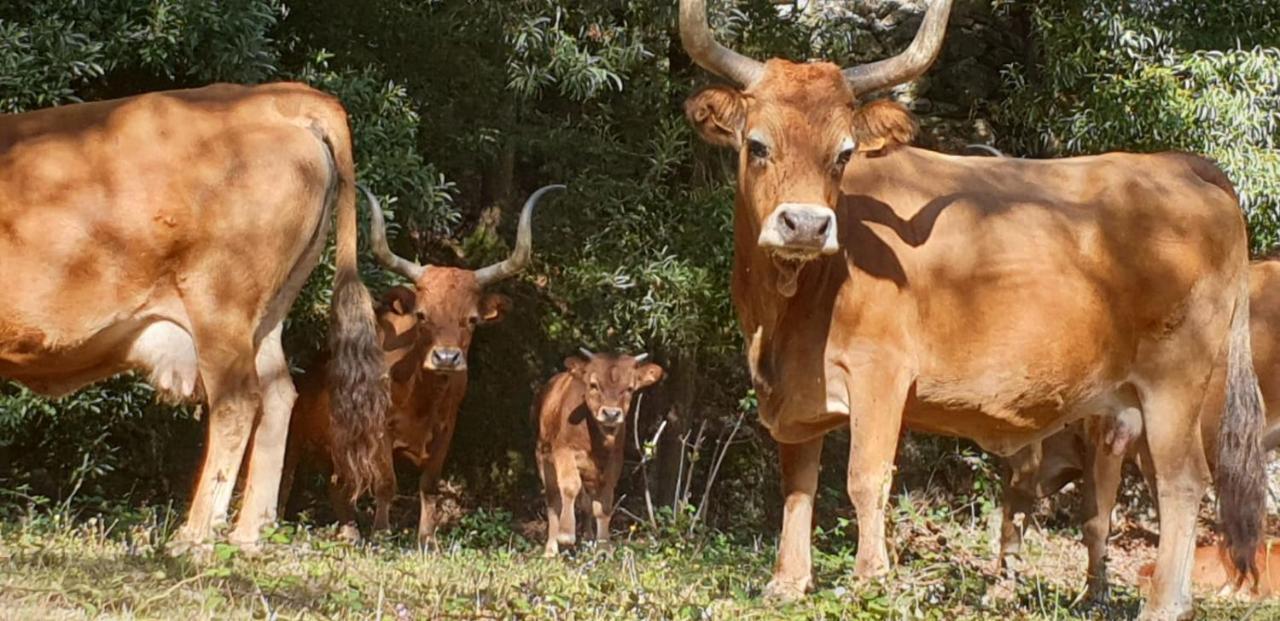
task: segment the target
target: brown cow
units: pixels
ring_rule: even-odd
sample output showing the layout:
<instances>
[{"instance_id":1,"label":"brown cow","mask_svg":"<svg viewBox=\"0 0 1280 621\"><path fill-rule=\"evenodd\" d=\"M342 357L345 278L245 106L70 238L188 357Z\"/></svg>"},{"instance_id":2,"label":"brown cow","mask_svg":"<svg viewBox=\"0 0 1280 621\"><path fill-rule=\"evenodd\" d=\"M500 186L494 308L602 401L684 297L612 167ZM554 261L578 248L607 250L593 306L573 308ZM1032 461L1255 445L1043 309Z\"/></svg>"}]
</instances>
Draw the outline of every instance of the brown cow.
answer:
<instances>
[{"instance_id":1,"label":"brown cow","mask_svg":"<svg viewBox=\"0 0 1280 621\"><path fill-rule=\"evenodd\" d=\"M1192 584L1202 592L1228 594L1235 592L1240 585L1249 581L1243 579L1232 562L1226 550L1217 545L1197 547L1194 556L1194 565L1191 572ZM1255 599L1280 596L1280 542L1272 540L1260 546L1256 552L1255 562L1259 569L1258 581L1244 592ZM1140 591L1147 591L1154 568L1153 564L1148 563L1138 570L1138 584Z\"/></svg>"},{"instance_id":2,"label":"brown cow","mask_svg":"<svg viewBox=\"0 0 1280 621\"><path fill-rule=\"evenodd\" d=\"M484 292L486 287L517 274L529 263L532 251L531 216L536 205L545 194L565 187L551 184L536 191L524 204L519 219L516 244L509 259L475 271L434 265L422 266L393 254L387 245L382 210L376 197L366 191L371 204L371 235L374 252L383 265L414 281L414 288L396 287L386 293L376 311L379 338L391 376L391 404L384 430L371 431L371 437L380 438L379 471L372 489L375 497L374 529L387 529L396 487L393 456L400 456L421 470L419 482L420 507L419 538L424 544L434 540L438 508L438 483L456 424L457 413L467 388L467 355L475 327L499 321L512 304L505 295ZM291 425L282 496L286 501L298 462L303 457L325 469L332 468L329 393L324 389L325 377L312 370L299 381L300 392ZM330 478L330 496L345 539L359 539L353 492L342 478Z\"/></svg>"},{"instance_id":3,"label":"brown cow","mask_svg":"<svg viewBox=\"0 0 1280 621\"><path fill-rule=\"evenodd\" d=\"M545 552L548 557L558 554L560 545L573 546L576 540L575 510L581 500L584 508L589 501L596 522L595 539L599 544L608 542L616 486L623 466L626 422L636 392L654 384L663 377L663 369L657 364L644 362L648 354L635 356L594 353L583 349L584 357L571 356L565 359L566 370L552 377L534 400L532 414L538 434L536 453L538 471L543 484L547 508L548 529Z\"/></svg>"},{"instance_id":4,"label":"brown cow","mask_svg":"<svg viewBox=\"0 0 1280 621\"><path fill-rule=\"evenodd\" d=\"M900 427L972 438L988 450L1006 456L1087 416L1142 416L1160 485L1161 535L1153 591L1142 618L1175 619L1193 610L1187 572L1193 551L1196 510L1208 477L1198 432L1199 408L1211 373L1225 373L1229 390L1217 484L1234 561L1249 568L1260 537L1263 505L1262 412L1249 351L1246 229L1233 187L1213 163L1184 153L1112 154L1052 161L952 156L896 144L913 125L904 109L887 101L862 106L857 98L921 75L939 52L951 1L934 1L910 47L896 57L845 70L826 62L754 61L714 42L702 0L681 0L681 38L693 61L743 87L710 86L686 100L686 117L706 141L738 150L732 297L748 346L748 364L759 398L761 419L779 445L785 505L778 559L767 595L799 598L811 584L811 521L823 435L846 424L852 427L847 489L857 512L859 540L855 574L862 578L889 572L884 521Z\"/></svg>"},{"instance_id":5,"label":"brown cow","mask_svg":"<svg viewBox=\"0 0 1280 621\"><path fill-rule=\"evenodd\" d=\"M230 542L249 548L257 546L261 526L274 520L288 419L295 395L280 339L284 317L319 258L336 204L337 246L331 340L340 346L333 382L342 389L337 420L344 431L380 419L386 404L385 368L377 346L369 296L356 271L356 209L351 137L345 111L337 99L298 83L255 86L220 85L54 108L0 118L0 289L0 374L48 395L59 395L128 370L141 370L159 392L175 399L206 402L209 425L204 459L185 523L170 543L171 552L208 548L213 525L225 521L234 484L251 435L253 439L243 503ZM357 466L368 456L365 444L345 448ZM358 469L350 476L360 482L364 473Z\"/></svg>"},{"instance_id":6,"label":"brown cow","mask_svg":"<svg viewBox=\"0 0 1280 621\"><path fill-rule=\"evenodd\" d=\"M1036 445L1028 446L1010 458L1003 505L1000 562L1006 569L1014 566L1021 547L1024 522L1036 500L1056 493L1069 482L1083 476L1084 541L1089 555L1090 597L1103 597L1106 581L1106 542L1110 533L1110 522L1120 481L1123 460L1136 458L1151 488L1155 486L1149 458L1138 440L1143 432L1140 420L1120 421L1113 425L1076 424ZM1280 404L1280 299L1280 258L1253 262L1250 268L1250 327L1254 367L1258 376L1264 404ZM1206 400L1212 405L1202 410L1200 429L1209 452L1206 456L1210 469L1214 469L1216 457L1213 451L1221 422L1222 381L1215 381L1211 390L1217 393ZM1266 452L1280 446L1280 407L1267 408L1265 432L1261 448Z\"/></svg>"}]
</instances>

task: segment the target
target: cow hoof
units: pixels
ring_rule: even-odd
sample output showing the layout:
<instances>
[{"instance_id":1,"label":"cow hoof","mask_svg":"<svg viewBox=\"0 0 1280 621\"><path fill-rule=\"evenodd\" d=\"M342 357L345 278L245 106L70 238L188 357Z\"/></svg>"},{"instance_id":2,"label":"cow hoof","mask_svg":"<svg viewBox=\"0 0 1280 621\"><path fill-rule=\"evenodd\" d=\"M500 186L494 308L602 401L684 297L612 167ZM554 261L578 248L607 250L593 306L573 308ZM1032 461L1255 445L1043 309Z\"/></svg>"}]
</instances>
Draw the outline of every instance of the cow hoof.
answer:
<instances>
[{"instance_id":1,"label":"cow hoof","mask_svg":"<svg viewBox=\"0 0 1280 621\"><path fill-rule=\"evenodd\" d=\"M362 538L358 529L355 525L349 524L344 524L338 529L337 538L341 541L353 544L356 544L360 542Z\"/></svg>"},{"instance_id":2,"label":"cow hoof","mask_svg":"<svg viewBox=\"0 0 1280 621\"><path fill-rule=\"evenodd\" d=\"M166 544L165 551L168 556L176 558L181 557L190 557L198 560L212 557L213 544L205 538L188 534L184 529L175 534Z\"/></svg>"},{"instance_id":3,"label":"cow hoof","mask_svg":"<svg viewBox=\"0 0 1280 621\"><path fill-rule=\"evenodd\" d=\"M1137 621L1187 621L1194 618L1194 609L1189 606L1184 606L1153 608L1149 605L1145 605L1137 617Z\"/></svg>"},{"instance_id":4,"label":"cow hoof","mask_svg":"<svg viewBox=\"0 0 1280 621\"><path fill-rule=\"evenodd\" d=\"M1000 557L997 566L998 572L1001 577L1013 580L1016 580L1018 576L1023 570L1024 561L1016 554L1005 554Z\"/></svg>"},{"instance_id":5,"label":"cow hoof","mask_svg":"<svg viewBox=\"0 0 1280 621\"><path fill-rule=\"evenodd\" d=\"M576 535L572 534L557 534L556 539L558 545L565 546L575 546L576 542Z\"/></svg>"},{"instance_id":6,"label":"cow hoof","mask_svg":"<svg viewBox=\"0 0 1280 621\"><path fill-rule=\"evenodd\" d=\"M889 568L887 560L883 559L864 559L858 558L855 563L854 574L855 579L862 581L875 581L889 574Z\"/></svg>"},{"instance_id":7,"label":"cow hoof","mask_svg":"<svg viewBox=\"0 0 1280 621\"><path fill-rule=\"evenodd\" d=\"M439 544L438 540L434 534L420 534L418 538L418 544L420 549L433 552L439 550Z\"/></svg>"},{"instance_id":8,"label":"cow hoof","mask_svg":"<svg viewBox=\"0 0 1280 621\"><path fill-rule=\"evenodd\" d=\"M557 545L553 541L545 547L543 556L546 558L557 558L559 555L559 550Z\"/></svg>"},{"instance_id":9,"label":"cow hoof","mask_svg":"<svg viewBox=\"0 0 1280 621\"><path fill-rule=\"evenodd\" d=\"M793 602L803 598L811 585L811 579L807 577L796 579L783 578L775 576L766 586L763 593L765 599L777 602Z\"/></svg>"}]
</instances>

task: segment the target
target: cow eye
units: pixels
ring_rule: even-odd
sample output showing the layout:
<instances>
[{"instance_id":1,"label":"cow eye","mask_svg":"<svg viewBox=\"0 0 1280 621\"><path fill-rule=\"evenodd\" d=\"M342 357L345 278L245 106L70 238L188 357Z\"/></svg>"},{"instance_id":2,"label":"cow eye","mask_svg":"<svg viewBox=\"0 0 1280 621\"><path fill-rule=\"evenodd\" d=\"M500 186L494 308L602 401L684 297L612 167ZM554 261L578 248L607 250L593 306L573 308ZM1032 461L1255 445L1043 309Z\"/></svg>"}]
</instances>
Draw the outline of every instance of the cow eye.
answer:
<instances>
[{"instance_id":1,"label":"cow eye","mask_svg":"<svg viewBox=\"0 0 1280 621\"><path fill-rule=\"evenodd\" d=\"M768 157L770 148L761 141L753 139L748 139L748 150L751 157L758 160L762 160Z\"/></svg>"},{"instance_id":2,"label":"cow eye","mask_svg":"<svg viewBox=\"0 0 1280 621\"><path fill-rule=\"evenodd\" d=\"M850 147L840 151L836 159L836 166L842 169L850 160L854 152L854 148Z\"/></svg>"},{"instance_id":3,"label":"cow eye","mask_svg":"<svg viewBox=\"0 0 1280 621\"><path fill-rule=\"evenodd\" d=\"M467 320L469 324L473 326L479 323L479 315L470 315Z\"/></svg>"},{"instance_id":4,"label":"cow eye","mask_svg":"<svg viewBox=\"0 0 1280 621\"><path fill-rule=\"evenodd\" d=\"M591 380L589 384L589 387L591 391L597 391L599 390L599 386L597 382L595 380Z\"/></svg>"}]
</instances>

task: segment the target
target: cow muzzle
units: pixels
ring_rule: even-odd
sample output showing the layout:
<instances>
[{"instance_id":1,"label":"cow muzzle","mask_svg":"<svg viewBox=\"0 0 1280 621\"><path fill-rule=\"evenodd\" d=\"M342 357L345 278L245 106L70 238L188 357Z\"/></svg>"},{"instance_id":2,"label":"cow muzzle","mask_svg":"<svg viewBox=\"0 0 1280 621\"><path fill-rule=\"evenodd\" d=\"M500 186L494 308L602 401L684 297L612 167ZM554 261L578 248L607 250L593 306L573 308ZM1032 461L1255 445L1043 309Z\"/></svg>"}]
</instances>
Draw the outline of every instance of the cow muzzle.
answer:
<instances>
[{"instance_id":1,"label":"cow muzzle","mask_svg":"<svg viewBox=\"0 0 1280 621\"><path fill-rule=\"evenodd\" d=\"M599 423L604 426L611 429L620 426L623 422L625 418L625 412L622 408L604 406L597 409L596 418Z\"/></svg>"},{"instance_id":2,"label":"cow muzzle","mask_svg":"<svg viewBox=\"0 0 1280 621\"><path fill-rule=\"evenodd\" d=\"M466 356L460 348L452 347L434 347L426 357L423 365L425 369L440 372L455 372L467 370Z\"/></svg>"},{"instance_id":3,"label":"cow muzzle","mask_svg":"<svg viewBox=\"0 0 1280 621\"><path fill-rule=\"evenodd\" d=\"M832 209L824 205L793 203L781 203L765 221L758 239L759 246L784 259L807 260L822 255L834 254L839 248L836 217Z\"/></svg>"}]
</instances>

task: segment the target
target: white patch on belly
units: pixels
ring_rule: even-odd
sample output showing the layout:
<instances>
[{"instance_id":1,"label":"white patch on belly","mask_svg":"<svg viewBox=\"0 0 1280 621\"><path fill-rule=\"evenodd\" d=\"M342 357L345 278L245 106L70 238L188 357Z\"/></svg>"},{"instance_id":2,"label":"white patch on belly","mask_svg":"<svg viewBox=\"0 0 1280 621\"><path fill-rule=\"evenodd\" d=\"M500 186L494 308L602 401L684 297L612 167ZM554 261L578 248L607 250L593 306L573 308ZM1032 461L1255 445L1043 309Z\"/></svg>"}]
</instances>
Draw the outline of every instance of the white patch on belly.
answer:
<instances>
[{"instance_id":1,"label":"white patch on belly","mask_svg":"<svg viewBox=\"0 0 1280 621\"><path fill-rule=\"evenodd\" d=\"M197 398L198 376L197 356L193 339L187 331L171 321L161 320L150 324L140 332L131 345L127 358L130 364L146 371L152 386L163 395L175 400L193 400Z\"/></svg>"}]
</instances>

